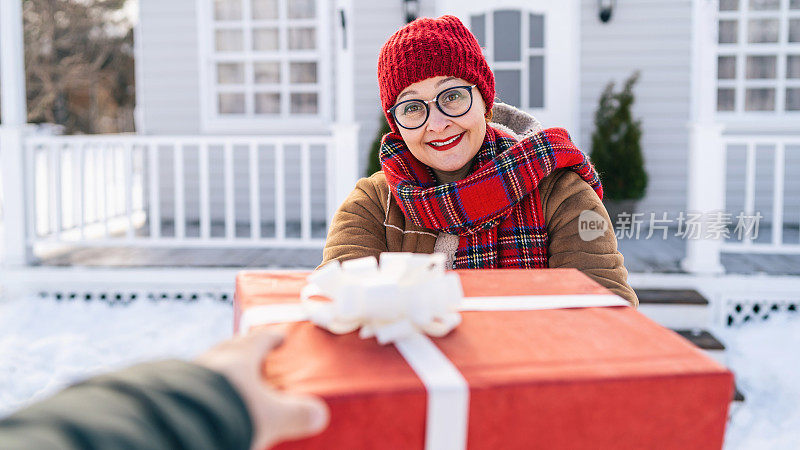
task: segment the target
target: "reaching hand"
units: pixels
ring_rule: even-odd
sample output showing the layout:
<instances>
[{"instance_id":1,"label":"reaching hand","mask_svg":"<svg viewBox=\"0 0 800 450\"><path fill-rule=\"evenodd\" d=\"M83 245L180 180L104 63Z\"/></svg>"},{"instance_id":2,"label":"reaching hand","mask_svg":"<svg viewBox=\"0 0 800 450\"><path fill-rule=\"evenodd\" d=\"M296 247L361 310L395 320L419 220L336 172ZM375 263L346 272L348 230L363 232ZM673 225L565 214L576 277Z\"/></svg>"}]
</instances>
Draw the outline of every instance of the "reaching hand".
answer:
<instances>
[{"instance_id":1,"label":"reaching hand","mask_svg":"<svg viewBox=\"0 0 800 450\"><path fill-rule=\"evenodd\" d=\"M284 440L306 437L320 432L328 425L329 413L327 406L321 399L310 396L284 393L276 390L264 381L261 376L264 359L268 353L282 342L285 332L282 328L270 327L271 328L254 330L244 336L232 338L219 344L198 357L195 362L203 366L221 373L226 377L242 396L250 414L254 428L252 450L262 450Z\"/></svg>"}]
</instances>

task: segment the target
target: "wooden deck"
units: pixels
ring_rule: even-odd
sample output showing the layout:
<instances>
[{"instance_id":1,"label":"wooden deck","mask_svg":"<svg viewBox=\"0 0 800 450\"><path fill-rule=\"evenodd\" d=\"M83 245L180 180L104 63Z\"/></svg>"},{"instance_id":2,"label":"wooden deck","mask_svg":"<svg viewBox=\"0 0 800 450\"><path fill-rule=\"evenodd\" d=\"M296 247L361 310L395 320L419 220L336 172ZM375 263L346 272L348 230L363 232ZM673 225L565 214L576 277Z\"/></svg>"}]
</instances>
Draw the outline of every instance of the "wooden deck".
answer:
<instances>
[{"instance_id":1,"label":"wooden deck","mask_svg":"<svg viewBox=\"0 0 800 450\"><path fill-rule=\"evenodd\" d=\"M311 269L318 265L322 257L322 249L204 249L117 247L113 248L68 248L41 257L39 264L46 266L139 267L230 267L253 268L294 268ZM667 239L655 236L644 240L645 233L638 239L619 239L619 248L625 259L625 265L630 273L682 273L680 262L685 255L685 239L674 237L674 233L669 233ZM721 259L727 273L737 274L800 275L800 255L728 254L723 254ZM797 228L785 228L784 233L784 242L798 242L800 238ZM769 229L759 235L758 241L769 240Z\"/></svg>"}]
</instances>

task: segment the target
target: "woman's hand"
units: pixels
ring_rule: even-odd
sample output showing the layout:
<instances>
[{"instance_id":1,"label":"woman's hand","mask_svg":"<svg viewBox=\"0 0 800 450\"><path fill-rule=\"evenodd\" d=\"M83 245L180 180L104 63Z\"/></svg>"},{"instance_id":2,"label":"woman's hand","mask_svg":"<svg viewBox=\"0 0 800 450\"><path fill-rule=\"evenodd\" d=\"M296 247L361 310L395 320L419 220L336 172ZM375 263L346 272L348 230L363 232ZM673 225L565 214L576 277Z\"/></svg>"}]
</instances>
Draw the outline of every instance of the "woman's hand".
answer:
<instances>
[{"instance_id":1,"label":"woman's hand","mask_svg":"<svg viewBox=\"0 0 800 450\"><path fill-rule=\"evenodd\" d=\"M326 427L329 421L329 412L326 404L319 398L279 392L264 381L261 376L264 359L269 352L281 343L285 334L285 327L271 327L254 330L247 335L233 338L219 344L198 357L195 362L207 368L217 371L226 377L236 389L244 400L250 414L254 430L251 449L262 450L283 440L303 438L320 432Z\"/></svg>"}]
</instances>

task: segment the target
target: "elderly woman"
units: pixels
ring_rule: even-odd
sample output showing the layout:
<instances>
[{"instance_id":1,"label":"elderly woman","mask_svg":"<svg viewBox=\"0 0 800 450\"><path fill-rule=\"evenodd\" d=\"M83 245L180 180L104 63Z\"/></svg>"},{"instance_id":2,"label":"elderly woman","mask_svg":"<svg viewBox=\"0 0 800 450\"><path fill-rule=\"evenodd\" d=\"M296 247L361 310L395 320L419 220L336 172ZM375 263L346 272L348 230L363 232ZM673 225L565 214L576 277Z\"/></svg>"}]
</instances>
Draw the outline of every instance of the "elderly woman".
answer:
<instances>
[{"instance_id":1,"label":"elderly woman","mask_svg":"<svg viewBox=\"0 0 800 450\"><path fill-rule=\"evenodd\" d=\"M400 29L385 43L379 55L378 73L382 106L393 132L384 136L380 152L382 171L360 180L334 216L323 254L323 262L378 255L382 252L445 253L452 268L577 268L636 307L638 299L626 280L628 276L603 204L600 180L585 154L575 147L564 129L543 129L533 117L510 106L495 102L494 77L473 34L454 16L444 16L437 19L419 19ZM594 219L606 220L606 230L596 237L579 234L579 222Z\"/></svg>"}]
</instances>

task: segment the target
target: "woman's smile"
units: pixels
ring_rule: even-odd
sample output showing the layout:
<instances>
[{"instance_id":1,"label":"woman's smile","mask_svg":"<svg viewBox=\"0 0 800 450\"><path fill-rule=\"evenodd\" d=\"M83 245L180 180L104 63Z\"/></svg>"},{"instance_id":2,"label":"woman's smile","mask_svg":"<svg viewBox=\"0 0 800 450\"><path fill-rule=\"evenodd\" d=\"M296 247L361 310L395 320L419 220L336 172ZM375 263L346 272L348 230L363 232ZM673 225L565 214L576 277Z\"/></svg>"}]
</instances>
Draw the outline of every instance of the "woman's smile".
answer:
<instances>
[{"instance_id":1,"label":"woman's smile","mask_svg":"<svg viewBox=\"0 0 800 450\"><path fill-rule=\"evenodd\" d=\"M462 138L466 132L461 133L447 139L437 140L433 140L426 143L433 148L438 151L445 151L450 149L454 147L460 143Z\"/></svg>"}]
</instances>

